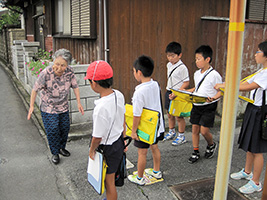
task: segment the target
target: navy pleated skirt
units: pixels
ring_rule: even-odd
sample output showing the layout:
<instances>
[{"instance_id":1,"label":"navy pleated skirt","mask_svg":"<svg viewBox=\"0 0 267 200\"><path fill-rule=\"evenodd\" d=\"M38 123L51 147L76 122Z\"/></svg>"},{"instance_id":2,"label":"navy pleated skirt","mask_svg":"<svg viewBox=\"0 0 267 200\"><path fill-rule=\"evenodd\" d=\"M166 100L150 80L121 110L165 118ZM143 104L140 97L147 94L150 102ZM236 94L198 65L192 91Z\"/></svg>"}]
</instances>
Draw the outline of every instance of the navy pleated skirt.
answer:
<instances>
[{"instance_id":1,"label":"navy pleated skirt","mask_svg":"<svg viewBox=\"0 0 267 200\"><path fill-rule=\"evenodd\" d=\"M242 125L240 133L238 140L239 148L240 148L247 152L248 151L252 153L263 153L267 152L267 140L263 140L261 137L261 107L258 107L250 103L249 102L246 108Z\"/></svg>"}]
</instances>

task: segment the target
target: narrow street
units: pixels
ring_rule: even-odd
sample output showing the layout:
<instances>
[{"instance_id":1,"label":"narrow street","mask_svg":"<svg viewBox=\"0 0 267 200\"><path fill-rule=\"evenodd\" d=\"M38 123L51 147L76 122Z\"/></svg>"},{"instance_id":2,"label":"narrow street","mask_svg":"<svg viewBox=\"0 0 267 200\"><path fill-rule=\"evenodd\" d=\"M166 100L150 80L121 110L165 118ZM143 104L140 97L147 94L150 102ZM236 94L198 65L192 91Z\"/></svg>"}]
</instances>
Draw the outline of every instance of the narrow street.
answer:
<instances>
[{"instance_id":1,"label":"narrow street","mask_svg":"<svg viewBox=\"0 0 267 200\"><path fill-rule=\"evenodd\" d=\"M37 199L42 200L55 199L59 200L66 199L65 194L62 195L60 183L58 183L59 174L54 166L50 161L50 153L43 138L42 138L32 120L29 121L26 119L27 113L26 109L21 99L17 93L10 79L1 66L0 69L0 89L1 93L0 98L0 102L1 106L0 111L0 168L0 200L33 200Z\"/></svg>"}]
</instances>

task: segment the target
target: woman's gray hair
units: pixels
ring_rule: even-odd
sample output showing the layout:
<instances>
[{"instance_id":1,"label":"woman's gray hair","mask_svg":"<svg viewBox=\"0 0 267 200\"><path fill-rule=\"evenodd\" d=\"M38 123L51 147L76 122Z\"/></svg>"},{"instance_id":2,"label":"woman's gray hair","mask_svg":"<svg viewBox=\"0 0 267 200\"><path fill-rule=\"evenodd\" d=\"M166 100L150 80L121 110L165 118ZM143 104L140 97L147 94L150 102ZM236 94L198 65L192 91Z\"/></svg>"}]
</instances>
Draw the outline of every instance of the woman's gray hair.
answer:
<instances>
[{"instance_id":1,"label":"woman's gray hair","mask_svg":"<svg viewBox=\"0 0 267 200\"><path fill-rule=\"evenodd\" d=\"M69 64L67 65L70 65L72 60L72 55L69 50L63 48L58 50L54 53L53 57L53 61L55 61L56 58L61 57Z\"/></svg>"}]
</instances>

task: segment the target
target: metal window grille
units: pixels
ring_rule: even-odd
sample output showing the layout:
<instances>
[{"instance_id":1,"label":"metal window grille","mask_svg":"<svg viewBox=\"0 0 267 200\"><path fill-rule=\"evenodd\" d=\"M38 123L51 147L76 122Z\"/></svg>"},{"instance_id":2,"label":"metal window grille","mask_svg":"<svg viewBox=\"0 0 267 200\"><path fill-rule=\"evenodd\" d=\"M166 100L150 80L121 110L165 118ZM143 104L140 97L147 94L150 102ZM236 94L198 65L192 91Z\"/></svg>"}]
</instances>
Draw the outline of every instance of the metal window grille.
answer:
<instances>
[{"instance_id":1,"label":"metal window grille","mask_svg":"<svg viewBox=\"0 0 267 200\"><path fill-rule=\"evenodd\" d=\"M71 25L72 35L75 36L95 37L95 0L72 0L71 3Z\"/></svg>"},{"instance_id":2,"label":"metal window grille","mask_svg":"<svg viewBox=\"0 0 267 200\"><path fill-rule=\"evenodd\" d=\"M267 0L249 0L248 3L247 15L247 19L253 20L266 21L267 21Z\"/></svg>"}]
</instances>

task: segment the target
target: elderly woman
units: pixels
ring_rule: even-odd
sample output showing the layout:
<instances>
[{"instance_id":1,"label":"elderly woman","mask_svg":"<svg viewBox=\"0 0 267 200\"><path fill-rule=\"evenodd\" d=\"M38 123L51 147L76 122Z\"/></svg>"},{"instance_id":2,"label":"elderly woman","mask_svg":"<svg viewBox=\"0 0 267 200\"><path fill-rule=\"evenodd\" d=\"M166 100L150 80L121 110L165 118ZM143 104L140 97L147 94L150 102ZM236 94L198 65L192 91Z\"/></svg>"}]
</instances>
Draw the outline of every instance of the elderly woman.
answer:
<instances>
[{"instance_id":1,"label":"elderly woman","mask_svg":"<svg viewBox=\"0 0 267 200\"><path fill-rule=\"evenodd\" d=\"M41 101L40 108L43 122L47 136L48 141L51 153L52 153L52 159L51 159L54 164L58 164L60 160L59 155L60 154L67 157L71 155L66 149L66 144L70 127L69 115L68 96L70 88L73 88L74 93L76 97L79 111L83 116L84 111L82 106L80 102L80 97L78 85L74 73L72 69L69 65L71 63L72 57L71 53L65 49L60 49L55 52L53 57L54 61L53 66L49 66L44 69L41 73L34 86L32 90L30 102L30 107L28 113L28 120L29 120L34 109L34 103L36 99L37 93L39 90L41 94Z\"/></svg>"}]
</instances>

